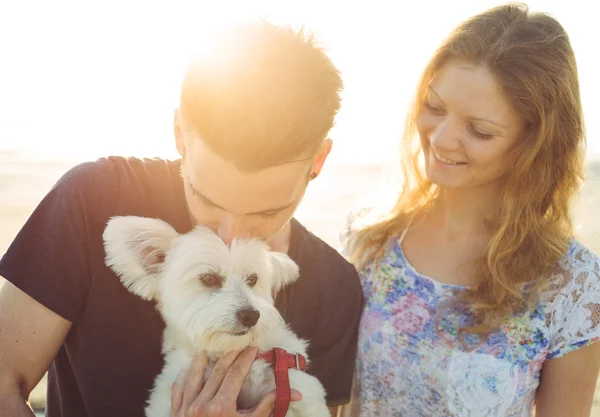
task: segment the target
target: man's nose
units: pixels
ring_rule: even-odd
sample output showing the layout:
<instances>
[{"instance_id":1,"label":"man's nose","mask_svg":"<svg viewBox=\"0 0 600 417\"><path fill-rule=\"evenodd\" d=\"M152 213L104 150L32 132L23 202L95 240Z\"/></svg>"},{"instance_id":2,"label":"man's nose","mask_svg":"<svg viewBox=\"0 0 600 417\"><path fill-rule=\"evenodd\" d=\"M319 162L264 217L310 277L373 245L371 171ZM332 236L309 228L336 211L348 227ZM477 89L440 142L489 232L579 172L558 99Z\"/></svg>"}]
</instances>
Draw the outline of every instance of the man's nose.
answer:
<instances>
[{"instance_id":1,"label":"man's nose","mask_svg":"<svg viewBox=\"0 0 600 417\"><path fill-rule=\"evenodd\" d=\"M219 236L226 244L230 244L234 239L239 238L244 238L249 236L249 231L247 226L244 221L240 218L236 216L229 214L224 215L219 224L217 232Z\"/></svg>"}]
</instances>

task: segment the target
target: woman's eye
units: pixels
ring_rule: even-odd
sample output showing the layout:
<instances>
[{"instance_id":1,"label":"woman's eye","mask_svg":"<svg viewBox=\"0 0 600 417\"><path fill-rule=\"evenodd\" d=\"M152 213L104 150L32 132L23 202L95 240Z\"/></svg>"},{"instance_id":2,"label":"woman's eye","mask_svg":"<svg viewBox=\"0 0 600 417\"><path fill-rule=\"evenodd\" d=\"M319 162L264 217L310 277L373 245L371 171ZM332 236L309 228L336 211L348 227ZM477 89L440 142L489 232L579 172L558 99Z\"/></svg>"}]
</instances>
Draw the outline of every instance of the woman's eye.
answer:
<instances>
[{"instance_id":1,"label":"woman's eye","mask_svg":"<svg viewBox=\"0 0 600 417\"><path fill-rule=\"evenodd\" d=\"M493 139L494 135L489 133L483 132L478 130L473 126L471 126L470 129L473 135L479 138L479 139L488 140L489 140Z\"/></svg>"}]
</instances>

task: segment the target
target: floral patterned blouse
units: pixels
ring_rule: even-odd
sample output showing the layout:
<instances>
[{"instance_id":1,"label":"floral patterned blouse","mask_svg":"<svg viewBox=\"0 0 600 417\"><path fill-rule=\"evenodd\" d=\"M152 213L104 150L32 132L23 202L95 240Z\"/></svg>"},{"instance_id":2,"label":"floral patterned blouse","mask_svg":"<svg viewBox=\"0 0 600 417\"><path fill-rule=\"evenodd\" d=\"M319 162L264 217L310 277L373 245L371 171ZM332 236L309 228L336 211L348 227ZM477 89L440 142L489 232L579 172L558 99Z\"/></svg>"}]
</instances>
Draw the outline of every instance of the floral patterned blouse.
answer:
<instances>
[{"instance_id":1,"label":"floral patterned blouse","mask_svg":"<svg viewBox=\"0 0 600 417\"><path fill-rule=\"evenodd\" d=\"M436 311L453 291L465 291L464 287L441 283L416 271L407 260L403 252L400 238L390 244L385 259L377 270L367 266L361 273L366 303L360 327L356 375L352 402L344 411L345 416L426 417L437 416L472 417L523 417L532 415L535 393L540 381L540 371L544 361L555 358L600 340L600 258L574 239L550 279L552 291L545 292L536 308L518 314L506 320L502 328L489 335L484 342L472 350L463 348L455 332L461 319L459 312L440 321L442 338L436 330Z\"/></svg>"}]
</instances>

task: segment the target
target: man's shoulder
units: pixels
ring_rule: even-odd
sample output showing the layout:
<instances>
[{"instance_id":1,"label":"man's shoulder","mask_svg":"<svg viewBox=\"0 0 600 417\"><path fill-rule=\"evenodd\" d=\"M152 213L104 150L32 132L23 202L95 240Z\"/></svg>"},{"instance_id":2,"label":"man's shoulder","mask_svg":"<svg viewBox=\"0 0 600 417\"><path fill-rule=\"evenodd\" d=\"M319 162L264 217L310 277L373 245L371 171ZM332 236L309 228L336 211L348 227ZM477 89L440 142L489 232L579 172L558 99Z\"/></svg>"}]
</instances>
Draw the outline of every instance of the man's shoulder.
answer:
<instances>
[{"instance_id":1,"label":"man's shoulder","mask_svg":"<svg viewBox=\"0 0 600 417\"><path fill-rule=\"evenodd\" d=\"M341 253L329 244L311 232L299 222L295 221L293 228L293 245L291 256L300 266L302 275L307 277L320 287L328 288L342 296L346 296L353 292L358 298L362 297L362 287L360 281L359 275L354 265L347 260Z\"/></svg>"},{"instance_id":2,"label":"man's shoulder","mask_svg":"<svg viewBox=\"0 0 600 417\"><path fill-rule=\"evenodd\" d=\"M180 166L179 161L157 158L143 158L116 156L107 156L95 160L82 162L74 166L62 175L45 198L48 204L54 207L64 207L90 220L101 223L108 217L116 215L132 215L163 218L165 221L176 222L184 205L182 184L179 172Z\"/></svg>"},{"instance_id":3,"label":"man's shoulder","mask_svg":"<svg viewBox=\"0 0 600 417\"><path fill-rule=\"evenodd\" d=\"M52 188L68 195L76 195L91 199L109 197L113 200L119 196L128 195L133 189L143 193L148 193L153 191L162 192L162 188L171 188L179 175L179 161L157 158L143 158L119 156L107 156L92 160L78 163L64 173Z\"/></svg>"},{"instance_id":4,"label":"man's shoulder","mask_svg":"<svg viewBox=\"0 0 600 417\"><path fill-rule=\"evenodd\" d=\"M102 181L121 179L127 177L133 177L150 176L161 171L171 171L178 166L179 161L159 158L143 158L119 156L107 156L94 160L82 162L74 166L65 173L61 179L62 181L81 183L79 182Z\"/></svg>"}]
</instances>

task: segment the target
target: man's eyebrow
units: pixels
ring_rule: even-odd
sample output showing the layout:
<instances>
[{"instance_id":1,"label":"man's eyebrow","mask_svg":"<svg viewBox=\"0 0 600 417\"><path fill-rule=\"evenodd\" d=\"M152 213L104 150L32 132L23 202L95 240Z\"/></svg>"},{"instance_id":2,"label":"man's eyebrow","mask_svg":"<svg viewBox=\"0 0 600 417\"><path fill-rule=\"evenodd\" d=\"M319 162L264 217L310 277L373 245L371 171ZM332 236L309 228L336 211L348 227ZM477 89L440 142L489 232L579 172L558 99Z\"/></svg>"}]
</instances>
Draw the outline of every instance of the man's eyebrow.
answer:
<instances>
[{"instance_id":1,"label":"man's eyebrow","mask_svg":"<svg viewBox=\"0 0 600 417\"><path fill-rule=\"evenodd\" d=\"M207 203L216 207L220 209L225 210L224 208L215 203L196 189L192 183L190 181L189 185L194 195L200 199L205 201Z\"/></svg>"},{"instance_id":2,"label":"man's eyebrow","mask_svg":"<svg viewBox=\"0 0 600 417\"><path fill-rule=\"evenodd\" d=\"M287 204L282 206L264 210L256 212L246 213L246 215L258 215L272 213L282 211L291 207L295 203L293 202ZM209 204L219 209L227 211L226 209L219 205L215 203L204 195L199 191L190 183L190 187L193 191L194 195Z\"/></svg>"}]
</instances>

